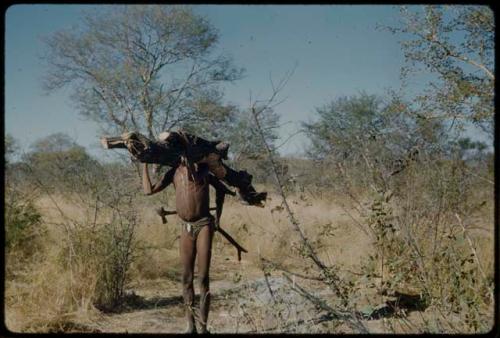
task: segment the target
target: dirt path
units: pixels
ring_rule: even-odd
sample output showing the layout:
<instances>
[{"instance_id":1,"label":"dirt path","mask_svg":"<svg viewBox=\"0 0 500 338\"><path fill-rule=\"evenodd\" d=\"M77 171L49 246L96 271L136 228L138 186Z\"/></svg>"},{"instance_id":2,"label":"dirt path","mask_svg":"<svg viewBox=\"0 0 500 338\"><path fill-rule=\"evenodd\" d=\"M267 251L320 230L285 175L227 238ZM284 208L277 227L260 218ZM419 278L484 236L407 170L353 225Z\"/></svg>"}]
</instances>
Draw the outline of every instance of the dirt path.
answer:
<instances>
[{"instance_id":1,"label":"dirt path","mask_svg":"<svg viewBox=\"0 0 500 338\"><path fill-rule=\"evenodd\" d=\"M261 271L257 270L250 262L243 260L240 264L234 259L229 260L225 257L214 259L213 265L214 269L211 281L211 290L212 296L209 329L212 333L258 333L275 332L312 333L353 333L352 329L344 323L340 323L327 316L299 294L292 290L292 285L280 276L272 276L266 279ZM119 313L111 314L100 314L98 320L93 321L91 325L86 325L87 329L95 332L112 333L182 333L185 329L184 313L179 280L163 279L144 281L131 286L126 309ZM392 330L404 331L403 323L408 321L417 322L422 315L421 311L410 312L405 321L394 317L388 312L389 308L385 306L374 312L375 316L362 321L366 328L373 333L389 332L386 320L391 319ZM311 282L306 285L304 280L299 280L302 284L314 290L314 295L327 299L334 297L328 290L317 288ZM195 286L195 293L199 289Z\"/></svg>"},{"instance_id":2,"label":"dirt path","mask_svg":"<svg viewBox=\"0 0 500 338\"><path fill-rule=\"evenodd\" d=\"M128 333L182 333L185 328L184 309L182 303L180 280L162 278L134 284L129 287L126 308L119 313L107 314L100 314L98 320L87 326L91 330L101 332ZM248 280L252 274L254 276L260 272L250 266L250 262L244 260L239 264L233 257L229 260L225 257L213 259L213 271L211 277L211 308L209 328L212 333L234 332L231 315L227 309L238 303L238 295L245 286L243 281L235 283L234 276L238 276L242 279ZM240 325L239 332L245 332L251 329ZM199 292L195 281L195 293Z\"/></svg>"}]
</instances>

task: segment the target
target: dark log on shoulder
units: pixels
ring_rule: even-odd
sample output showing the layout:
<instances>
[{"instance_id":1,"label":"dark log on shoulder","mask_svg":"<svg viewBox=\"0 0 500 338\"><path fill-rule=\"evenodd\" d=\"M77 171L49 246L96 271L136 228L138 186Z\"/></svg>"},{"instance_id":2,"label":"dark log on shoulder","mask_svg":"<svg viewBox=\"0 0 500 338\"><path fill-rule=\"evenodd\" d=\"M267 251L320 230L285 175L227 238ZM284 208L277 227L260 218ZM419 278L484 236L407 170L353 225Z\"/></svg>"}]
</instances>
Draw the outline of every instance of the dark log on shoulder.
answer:
<instances>
[{"instance_id":1,"label":"dark log on shoulder","mask_svg":"<svg viewBox=\"0 0 500 338\"><path fill-rule=\"evenodd\" d=\"M174 167L178 165L182 155L186 156L189 161L193 163L203 162L203 159L208 156L213 156L213 160L227 159L228 144L220 141L209 141L191 134L174 132L160 134L160 139L157 141L152 141L140 133L134 132L127 132L118 137L105 137L101 138L101 143L105 149L110 149L119 148L128 149L132 156L141 162L146 163L155 163Z\"/></svg>"},{"instance_id":2,"label":"dark log on shoulder","mask_svg":"<svg viewBox=\"0 0 500 338\"><path fill-rule=\"evenodd\" d=\"M229 185L237 188L240 198L246 203L250 205L262 206L267 196L265 192L257 193L251 184L252 180L252 176L246 171L236 171L222 163L222 159L227 159L229 144L218 141L209 141L191 134L180 132L175 132L161 133L158 141L152 141L140 133L134 132L127 132L118 137L105 137L101 138L101 142L104 148L109 149L127 149L134 158L143 163L152 163L166 165L173 167L179 166L182 156L190 163L206 163L211 171L217 178L222 180Z\"/></svg>"},{"instance_id":3,"label":"dark log on shoulder","mask_svg":"<svg viewBox=\"0 0 500 338\"><path fill-rule=\"evenodd\" d=\"M255 189L251 184L253 177L248 172L244 170L240 171L236 171L222 163L221 162L221 166L225 168L225 175L222 177L217 177L222 180L229 185L238 188L238 194L241 200L251 205L258 206L263 206L262 203L266 200L267 196L267 192L257 193Z\"/></svg>"}]
</instances>

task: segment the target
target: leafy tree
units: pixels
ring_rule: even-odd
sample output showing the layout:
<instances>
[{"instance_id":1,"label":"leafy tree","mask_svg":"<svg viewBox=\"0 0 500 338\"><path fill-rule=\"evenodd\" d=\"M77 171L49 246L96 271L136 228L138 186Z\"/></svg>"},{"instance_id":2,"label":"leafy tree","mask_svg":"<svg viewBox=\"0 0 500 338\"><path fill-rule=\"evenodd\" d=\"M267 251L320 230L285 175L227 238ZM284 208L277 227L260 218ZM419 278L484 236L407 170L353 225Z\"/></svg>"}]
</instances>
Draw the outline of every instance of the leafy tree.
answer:
<instances>
[{"instance_id":1,"label":"leafy tree","mask_svg":"<svg viewBox=\"0 0 500 338\"><path fill-rule=\"evenodd\" d=\"M38 183L42 183L46 188L50 188L73 192L82 191L89 187L82 187L81 182L86 182L90 180L81 177L89 174L97 185L101 176L99 163L86 152L85 148L79 145L66 134L62 133L55 133L38 140L31 145L31 151L23 156L23 161L26 165L26 175Z\"/></svg>"},{"instance_id":2,"label":"leafy tree","mask_svg":"<svg viewBox=\"0 0 500 338\"><path fill-rule=\"evenodd\" d=\"M414 109L421 117L429 119L453 119L455 126L462 126L467 122L471 122L481 127L492 136L494 109L494 47L495 22L492 10L486 6L443 6L429 5L421 6L401 7L401 21L399 27L389 27L390 31L401 36L406 65L402 70L403 78L407 79L413 74L423 70L434 76L426 88L416 99Z\"/></svg>"},{"instance_id":3,"label":"leafy tree","mask_svg":"<svg viewBox=\"0 0 500 338\"><path fill-rule=\"evenodd\" d=\"M87 15L79 26L58 32L44 39L49 49L45 59L49 68L43 85L49 92L67 86L73 89L73 98L82 115L101 123L108 131L121 132L132 129L143 132L153 139L160 132L171 128L210 119L213 112L222 118L225 113L214 110L214 103L219 104L220 90L218 84L239 79L243 70L235 67L228 56L215 54L214 50L217 44L218 34L206 19L193 13L191 9L183 6L134 5L109 7Z\"/></svg>"},{"instance_id":4,"label":"leafy tree","mask_svg":"<svg viewBox=\"0 0 500 338\"><path fill-rule=\"evenodd\" d=\"M321 107L316 108L317 117L316 121L303 123L303 129L311 143L308 153L309 157L326 165L326 171L322 173L315 173L323 179L322 187L333 178L337 178L344 182L345 176L352 178L354 183L362 187L375 182L373 186L384 186L389 182L389 178L402 171L420 155L426 154L435 158L442 157L450 140L442 123L436 120L421 119L401 107L402 103L394 98L385 99L381 97L362 92L357 95L346 97L340 97ZM332 165L339 169L331 171ZM317 170L321 170L322 166L317 166Z\"/></svg>"},{"instance_id":5,"label":"leafy tree","mask_svg":"<svg viewBox=\"0 0 500 338\"><path fill-rule=\"evenodd\" d=\"M340 97L323 106L315 109L318 117L316 121L303 123L304 131L312 143L308 153L311 158L322 159L364 161L363 152L371 154L390 153L396 156L402 156L412 148L418 145L422 147L431 134L437 138L439 126L431 125L415 120L412 116L408 116L405 110L399 109L399 102L395 101L384 102L381 97L361 92L360 94L348 97Z\"/></svg>"},{"instance_id":6,"label":"leafy tree","mask_svg":"<svg viewBox=\"0 0 500 338\"><path fill-rule=\"evenodd\" d=\"M261 137L252 116L251 108L247 109L242 109L238 110L233 123L233 128L231 129L227 139L232 143L230 148L232 164L235 168L243 168L249 170L253 175L255 182L264 183L271 183L272 179L272 168L269 163L266 156L266 150ZM257 110L262 112L259 115L259 122L263 136L275 157L278 158L277 147L276 143L278 139L279 115L270 107L265 108L257 106Z\"/></svg>"},{"instance_id":7,"label":"leafy tree","mask_svg":"<svg viewBox=\"0 0 500 338\"><path fill-rule=\"evenodd\" d=\"M30 146L31 150L31 153L48 153L63 152L68 151L75 148L81 148L69 135L60 132L51 134L43 138L39 139Z\"/></svg>"},{"instance_id":8,"label":"leafy tree","mask_svg":"<svg viewBox=\"0 0 500 338\"><path fill-rule=\"evenodd\" d=\"M4 218L5 230L5 245L7 250L11 250L19 248L27 252L33 249L31 246L33 235L41 225L41 214L36 208L33 202L20 192L8 187L5 202Z\"/></svg>"},{"instance_id":9,"label":"leafy tree","mask_svg":"<svg viewBox=\"0 0 500 338\"><path fill-rule=\"evenodd\" d=\"M191 118L180 124L180 127L188 132L201 136L207 139L214 139L227 140L231 132L232 128L234 128L234 123L237 118L238 108L231 104L224 104L223 99L223 93L214 89L212 92L206 95L197 102L195 106L185 108L191 110Z\"/></svg>"},{"instance_id":10,"label":"leafy tree","mask_svg":"<svg viewBox=\"0 0 500 338\"><path fill-rule=\"evenodd\" d=\"M317 122L303 123L304 128L312 143L312 148L308 153L314 157L324 158L328 156L333 157L346 157L350 155L358 143L357 139L363 139L373 137L382 126L378 114L379 111L380 99L372 95L363 94L358 97L341 97L321 107L315 109L319 118Z\"/></svg>"},{"instance_id":11,"label":"leafy tree","mask_svg":"<svg viewBox=\"0 0 500 338\"><path fill-rule=\"evenodd\" d=\"M6 133L4 141L5 151L5 166L7 167L9 163L12 159L12 156L17 153L19 149L19 145L17 140L11 135Z\"/></svg>"},{"instance_id":12,"label":"leafy tree","mask_svg":"<svg viewBox=\"0 0 500 338\"><path fill-rule=\"evenodd\" d=\"M5 242L6 253L17 251L27 254L34 252L36 248L35 238L41 231L41 215L32 200L34 196L32 192L27 194L23 191L18 183L21 175L19 162L12 163L12 158L19 150L19 145L17 140L10 134L5 134L5 182L4 191L5 195L4 202L4 208Z\"/></svg>"},{"instance_id":13,"label":"leafy tree","mask_svg":"<svg viewBox=\"0 0 500 338\"><path fill-rule=\"evenodd\" d=\"M234 159L237 161L243 159L264 159L264 147L258 135L258 131L253 120L249 109L242 109L237 112L234 124L235 126L229 138L236 145L233 149ZM259 116L259 121L262 127L262 131L266 142L273 151L276 145L278 138L277 130L279 126L279 115L271 108L265 108Z\"/></svg>"}]
</instances>

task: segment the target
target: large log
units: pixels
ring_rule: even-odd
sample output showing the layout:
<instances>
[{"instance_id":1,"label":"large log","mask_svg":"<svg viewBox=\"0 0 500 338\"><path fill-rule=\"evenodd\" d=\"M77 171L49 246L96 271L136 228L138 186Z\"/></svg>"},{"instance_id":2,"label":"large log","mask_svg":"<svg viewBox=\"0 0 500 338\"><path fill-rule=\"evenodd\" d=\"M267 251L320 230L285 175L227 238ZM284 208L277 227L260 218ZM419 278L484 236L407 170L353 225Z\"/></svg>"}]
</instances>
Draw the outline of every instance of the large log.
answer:
<instances>
[{"instance_id":1,"label":"large log","mask_svg":"<svg viewBox=\"0 0 500 338\"><path fill-rule=\"evenodd\" d=\"M178 166L181 156L185 156L193 163L198 163L207 156L211 155L213 160L227 159L228 144L217 141L208 141L190 134L174 132L160 134L160 139L157 141L152 141L140 133L134 132L127 132L118 137L105 137L101 138L101 142L104 148L109 149L117 148L128 149L132 156L141 162L146 163L155 163L173 167Z\"/></svg>"},{"instance_id":2,"label":"large log","mask_svg":"<svg viewBox=\"0 0 500 338\"><path fill-rule=\"evenodd\" d=\"M179 166L183 157L188 164L201 163L206 163L212 173L219 179L231 186L236 187L240 198L246 203L250 205L262 206L267 196L267 192L257 193L251 184L252 180L252 176L246 171L236 171L224 164L222 160L227 158L229 144L218 141L209 141L191 134L183 132L170 132L160 134L159 141L153 141L141 134L136 132L128 132L116 137L105 137L101 138L101 142L104 148L109 149L127 149L132 156L142 163L150 163L166 165L173 167Z\"/></svg>"}]
</instances>

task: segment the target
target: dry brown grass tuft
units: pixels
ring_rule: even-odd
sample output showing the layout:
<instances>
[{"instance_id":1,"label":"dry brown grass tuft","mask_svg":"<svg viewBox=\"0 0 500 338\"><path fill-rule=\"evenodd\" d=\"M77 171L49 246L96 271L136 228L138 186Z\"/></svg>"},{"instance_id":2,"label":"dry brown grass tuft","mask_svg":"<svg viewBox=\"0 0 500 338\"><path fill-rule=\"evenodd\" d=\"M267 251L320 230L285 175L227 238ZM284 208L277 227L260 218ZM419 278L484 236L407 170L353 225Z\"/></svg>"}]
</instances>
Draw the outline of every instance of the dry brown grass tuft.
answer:
<instances>
[{"instance_id":1,"label":"dry brown grass tuft","mask_svg":"<svg viewBox=\"0 0 500 338\"><path fill-rule=\"evenodd\" d=\"M13 280L6 280L5 302L6 306L6 325L13 332L52 332L62 330L70 321L83 322L90 321L96 314L95 310L90 301L92 297L96 281L95 271L88 271L76 269L72 271L65 270L60 263L61 248L48 241L43 253L38 259L24 269L19 277Z\"/></svg>"}]
</instances>

